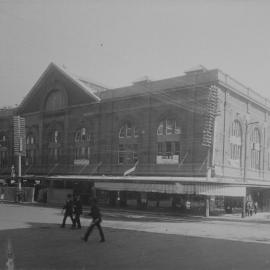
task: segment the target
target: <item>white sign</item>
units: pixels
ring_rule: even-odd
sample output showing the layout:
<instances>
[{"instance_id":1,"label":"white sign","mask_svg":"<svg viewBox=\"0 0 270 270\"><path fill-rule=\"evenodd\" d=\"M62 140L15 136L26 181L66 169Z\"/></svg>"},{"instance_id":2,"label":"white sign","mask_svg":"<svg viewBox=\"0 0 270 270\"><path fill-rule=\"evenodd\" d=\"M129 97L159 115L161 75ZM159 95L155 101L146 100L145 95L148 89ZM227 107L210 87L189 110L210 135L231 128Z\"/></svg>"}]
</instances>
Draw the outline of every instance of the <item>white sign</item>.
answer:
<instances>
[{"instance_id":1,"label":"white sign","mask_svg":"<svg viewBox=\"0 0 270 270\"><path fill-rule=\"evenodd\" d=\"M164 156L157 156L156 161L157 164L178 164L179 162L179 156L177 155L168 155Z\"/></svg>"},{"instance_id":2,"label":"white sign","mask_svg":"<svg viewBox=\"0 0 270 270\"><path fill-rule=\"evenodd\" d=\"M74 165L81 166L86 166L90 164L89 160L87 159L78 159L74 160Z\"/></svg>"}]
</instances>

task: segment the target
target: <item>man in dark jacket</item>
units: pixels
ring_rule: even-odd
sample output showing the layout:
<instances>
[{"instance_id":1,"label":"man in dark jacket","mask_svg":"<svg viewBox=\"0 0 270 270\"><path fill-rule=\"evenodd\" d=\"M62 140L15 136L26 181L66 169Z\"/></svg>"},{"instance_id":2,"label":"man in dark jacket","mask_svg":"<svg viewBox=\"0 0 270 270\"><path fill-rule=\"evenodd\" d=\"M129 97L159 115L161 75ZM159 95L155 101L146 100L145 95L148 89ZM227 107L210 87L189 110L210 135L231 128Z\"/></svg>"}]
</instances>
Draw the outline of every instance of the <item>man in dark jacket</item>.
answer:
<instances>
[{"instance_id":1,"label":"man in dark jacket","mask_svg":"<svg viewBox=\"0 0 270 270\"><path fill-rule=\"evenodd\" d=\"M74 203L73 201L74 207L74 219L75 227L77 226L78 229L81 229L80 216L82 213L82 204L80 199L80 195L75 195L74 198Z\"/></svg>"},{"instance_id":2,"label":"man in dark jacket","mask_svg":"<svg viewBox=\"0 0 270 270\"><path fill-rule=\"evenodd\" d=\"M61 228L64 228L65 226L66 221L67 217L70 217L72 224L72 228L75 228L75 223L73 217L73 203L71 194L68 194L67 197L67 199L64 206L63 205L64 213L64 217L62 223Z\"/></svg>"},{"instance_id":3,"label":"man in dark jacket","mask_svg":"<svg viewBox=\"0 0 270 270\"><path fill-rule=\"evenodd\" d=\"M105 239L103 231L101 227L101 220L102 222L100 210L97 205L97 201L95 198L92 203L91 210L90 214L88 215L92 216L92 221L85 234L83 238L82 236L82 240L87 241L90 234L95 226L98 228L101 239L100 242L105 242Z\"/></svg>"}]
</instances>

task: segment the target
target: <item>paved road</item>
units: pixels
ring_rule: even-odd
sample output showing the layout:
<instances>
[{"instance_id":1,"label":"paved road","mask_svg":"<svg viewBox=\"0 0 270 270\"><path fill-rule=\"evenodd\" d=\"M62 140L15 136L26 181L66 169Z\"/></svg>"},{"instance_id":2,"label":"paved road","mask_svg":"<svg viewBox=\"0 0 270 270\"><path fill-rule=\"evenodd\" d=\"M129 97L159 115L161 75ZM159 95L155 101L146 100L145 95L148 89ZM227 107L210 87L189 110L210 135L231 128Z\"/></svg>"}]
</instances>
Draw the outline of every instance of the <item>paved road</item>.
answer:
<instances>
[{"instance_id":1,"label":"paved road","mask_svg":"<svg viewBox=\"0 0 270 270\"><path fill-rule=\"evenodd\" d=\"M270 244L270 222L269 215L259 215L243 220L239 217L224 217L223 219L213 218L208 219L198 218L189 218L171 217L163 215L159 215L143 213L128 213L130 212L119 213L115 211L110 212L106 209L103 214L104 216L103 226L116 229L121 229L146 232L181 235L186 236L203 237L217 239L232 240L237 241ZM0 209L0 230L23 228L27 228L31 227L31 223L41 223L60 224L62 219L61 209L43 207L19 205L15 204L1 204ZM89 219L82 217L82 225L86 227L89 223Z\"/></svg>"},{"instance_id":2,"label":"paved road","mask_svg":"<svg viewBox=\"0 0 270 270\"><path fill-rule=\"evenodd\" d=\"M15 269L29 270L52 269L118 269L143 269L147 270L184 269L226 270L231 269L270 269L270 224L268 218L254 217L243 221L237 217L224 220L194 218L188 219L163 215L152 215L132 212L118 213L114 211L104 211L104 222L106 242L102 244L98 243L99 237L96 230L87 243L81 241L80 236L84 231L64 229L59 228L62 218L61 209L11 204L0 204L0 255L5 254L10 241L15 255ZM0 256L0 269L5 269L6 256ZM81 221L86 227L89 223L89 219L85 218Z\"/></svg>"}]
</instances>

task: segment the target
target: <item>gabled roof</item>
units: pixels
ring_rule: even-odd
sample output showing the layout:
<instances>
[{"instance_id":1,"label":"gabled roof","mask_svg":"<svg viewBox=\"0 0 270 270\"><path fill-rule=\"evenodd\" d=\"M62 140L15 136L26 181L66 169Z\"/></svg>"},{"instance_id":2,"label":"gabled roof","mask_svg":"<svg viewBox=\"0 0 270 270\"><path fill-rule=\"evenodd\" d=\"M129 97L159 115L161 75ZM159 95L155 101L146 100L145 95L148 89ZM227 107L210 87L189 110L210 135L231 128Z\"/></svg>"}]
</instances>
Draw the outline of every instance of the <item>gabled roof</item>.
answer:
<instances>
[{"instance_id":1,"label":"gabled roof","mask_svg":"<svg viewBox=\"0 0 270 270\"><path fill-rule=\"evenodd\" d=\"M85 90L87 94L90 94L93 98L94 96L97 101L100 101L100 99L98 96L99 93L108 89L107 87L101 85L101 84L94 82L91 80L84 78L81 76L76 75L65 68L61 67L60 66L53 63L51 63L65 75L71 79Z\"/></svg>"},{"instance_id":2,"label":"gabled roof","mask_svg":"<svg viewBox=\"0 0 270 270\"><path fill-rule=\"evenodd\" d=\"M80 77L73 74L66 69L59 66L52 62L48 66L37 81L29 92L25 97L19 106L19 109L22 108L27 105L28 100L38 91L38 87L46 76L51 70L56 70L62 75L79 87L84 93L92 99L97 102L101 102L100 101L99 93L106 90L106 88L96 83L93 83L85 79L81 79Z\"/></svg>"}]
</instances>

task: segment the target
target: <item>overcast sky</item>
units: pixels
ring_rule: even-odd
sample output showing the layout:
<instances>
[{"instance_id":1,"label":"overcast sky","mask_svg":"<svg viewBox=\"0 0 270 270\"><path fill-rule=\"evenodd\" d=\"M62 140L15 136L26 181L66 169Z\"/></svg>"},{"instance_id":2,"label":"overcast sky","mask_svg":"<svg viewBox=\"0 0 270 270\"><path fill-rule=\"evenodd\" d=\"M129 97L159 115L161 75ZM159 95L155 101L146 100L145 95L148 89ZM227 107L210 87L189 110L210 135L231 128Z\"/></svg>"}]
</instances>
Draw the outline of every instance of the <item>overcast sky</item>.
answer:
<instances>
[{"instance_id":1,"label":"overcast sky","mask_svg":"<svg viewBox=\"0 0 270 270\"><path fill-rule=\"evenodd\" d=\"M202 1L182 0L175 1L147 0L106 0L47 1L31 0L0 0L0 106L19 104L49 64L51 62L67 67L72 72L93 80L111 88L130 84L142 76L147 75L153 80L182 75L187 70L200 64L209 69L218 68L259 93L270 98L268 78L270 70L270 15L270 1L264 0L251 1L207 0Z\"/></svg>"}]
</instances>

